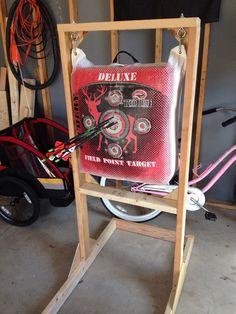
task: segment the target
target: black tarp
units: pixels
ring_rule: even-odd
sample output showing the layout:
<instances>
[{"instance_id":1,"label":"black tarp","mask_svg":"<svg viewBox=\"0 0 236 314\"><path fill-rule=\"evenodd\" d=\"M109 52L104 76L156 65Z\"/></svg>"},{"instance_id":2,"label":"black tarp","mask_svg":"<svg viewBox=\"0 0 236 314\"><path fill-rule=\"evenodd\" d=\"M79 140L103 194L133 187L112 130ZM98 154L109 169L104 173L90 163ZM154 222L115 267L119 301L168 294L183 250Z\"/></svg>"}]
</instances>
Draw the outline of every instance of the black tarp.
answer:
<instances>
[{"instance_id":1,"label":"black tarp","mask_svg":"<svg viewBox=\"0 0 236 314\"><path fill-rule=\"evenodd\" d=\"M203 23L208 23L215 22L219 21L220 8L221 0L114 0L115 8L115 20L128 20L145 19L168 18L173 18L180 17L182 13L186 17L199 17Z\"/></svg>"}]
</instances>

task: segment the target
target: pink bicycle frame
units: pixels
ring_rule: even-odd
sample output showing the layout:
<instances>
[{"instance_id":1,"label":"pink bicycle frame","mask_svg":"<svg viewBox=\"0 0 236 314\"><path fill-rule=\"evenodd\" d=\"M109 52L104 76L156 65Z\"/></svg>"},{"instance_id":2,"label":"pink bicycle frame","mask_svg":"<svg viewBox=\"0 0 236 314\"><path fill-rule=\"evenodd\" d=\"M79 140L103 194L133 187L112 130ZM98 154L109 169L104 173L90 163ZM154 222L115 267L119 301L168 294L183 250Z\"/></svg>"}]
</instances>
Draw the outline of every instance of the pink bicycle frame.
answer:
<instances>
[{"instance_id":1,"label":"pink bicycle frame","mask_svg":"<svg viewBox=\"0 0 236 314\"><path fill-rule=\"evenodd\" d=\"M209 175L213 170L229 156L232 152L236 150L236 145L234 145L228 150L216 161L208 166L197 178L192 180L189 182L189 186L190 186L198 182L199 182ZM236 160L236 154L234 154L223 166L207 184L202 188L202 192L204 193L208 191L232 165Z\"/></svg>"},{"instance_id":2,"label":"pink bicycle frame","mask_svg":"<svg viewBox=\"0 0 236 314\"><path fill-rule=\"evenodd\" d=\"M131 187L131 191L136 192L143 192L152 194L157 195L164 196L168 194L168 185L152 185L141 183L142 184L135 185ZM189 181L189 186L193 186L192 185L201 181L205 178L220 164L233 152L236 150L236 145L234 145L228 150L218 159L215 162L210 164L201 174L197 175L197 178L193 179L194 180ZM208 183L201 189L203 193L207 192L220 178L234 163L236 160L236 154L234 154L220 169ZM163 189L163 191L152 190L152 186L156 188L160 186L160 190ZM164 191L165 187L167 190Z\"/></svg>"}]
</instances>

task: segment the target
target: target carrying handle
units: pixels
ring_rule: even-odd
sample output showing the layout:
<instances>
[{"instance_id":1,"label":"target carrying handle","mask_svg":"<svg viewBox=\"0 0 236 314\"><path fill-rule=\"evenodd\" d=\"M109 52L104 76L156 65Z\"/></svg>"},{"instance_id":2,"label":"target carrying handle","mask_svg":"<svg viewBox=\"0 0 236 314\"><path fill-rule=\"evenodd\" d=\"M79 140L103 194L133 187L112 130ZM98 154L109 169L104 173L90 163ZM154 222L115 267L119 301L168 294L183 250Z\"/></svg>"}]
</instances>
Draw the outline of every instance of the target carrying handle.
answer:
<instances>
[{"instance_id":1,"label":"target carrying handle","mask_svg":"<svg viewBox=\"0 0 236 314\"><path fill-rule=\"evenodd\" d=\"M114 58L112 62L113 63L117 63L118 59L118 56L122 53L126 54L131 57L134 63L139 63L139 62L133 55L128 52L124 50L122 50L118 52Z\"/></svg>"}]
</instances>

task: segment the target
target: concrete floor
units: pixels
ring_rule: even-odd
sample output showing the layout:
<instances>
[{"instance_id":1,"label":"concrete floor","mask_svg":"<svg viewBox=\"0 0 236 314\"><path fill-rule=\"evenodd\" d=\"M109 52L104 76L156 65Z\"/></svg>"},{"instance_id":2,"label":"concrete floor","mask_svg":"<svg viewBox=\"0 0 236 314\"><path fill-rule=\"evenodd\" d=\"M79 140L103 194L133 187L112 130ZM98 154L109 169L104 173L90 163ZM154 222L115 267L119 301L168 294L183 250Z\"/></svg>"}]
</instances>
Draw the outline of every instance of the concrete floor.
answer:
<instances>
[{"instance_id":1,"label":"concrete floor","mask_svg":"<svg viewBox=\"0 0 236 314\"><path fill-rule=\"evenodd\" d=\"M170 243L132 234L116 231L96 260L60 311L61 314L68 313L84 314L125 313L163 313L169 294L171 286L171 269L173 253L173 247ZM47 201L43 201L40 219L34 225L24 228L17 228L0 221L0 314L36 314L41 312L65 280L70 268L77 242L74 205L64 208L51 208ZM205 221L203 212L188 213L187 224L187 232L195 235L196 239L178 309L177 314L231 314L236 313L236 300L235 296L236 284L236 211L217 210L218 221L214 222ZM110 215L105 210L99 200L90 199L89 203L90 227L92 237L96 238L110 219ZM151 224L172 229L176 223L173 215L164 214L152 221Z\"/></svg>"}]
</instances>

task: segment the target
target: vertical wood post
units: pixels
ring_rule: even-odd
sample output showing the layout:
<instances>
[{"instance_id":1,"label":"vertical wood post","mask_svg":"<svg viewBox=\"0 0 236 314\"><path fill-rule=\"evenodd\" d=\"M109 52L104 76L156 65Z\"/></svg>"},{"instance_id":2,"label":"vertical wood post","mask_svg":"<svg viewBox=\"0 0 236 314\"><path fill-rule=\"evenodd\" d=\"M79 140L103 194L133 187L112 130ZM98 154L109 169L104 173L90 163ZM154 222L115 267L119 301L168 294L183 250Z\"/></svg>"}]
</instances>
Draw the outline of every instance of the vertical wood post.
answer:
<instances>
[{"instance_id":1,"label":"vertical wood post","mask_svg":"<svg viewBox=\"0 0 236 314\"><path fill-rule=\"evenodd\" d=\"M85 181L85 175L79 173L79 154L78 149L72 153L72 163L73 175L75 191L75 199L77 215L77 223L79 236L80 250L80 260L86 260L90 249L89 236L88 212L87 207L87 196L79 192L79 188ZM71 89L71 81L70 76L72 68L71 63L71 41L68 33L59 32L59 39L61 50L61 59L65 93L69 134L70 137L74 137L76 134L76 129L73 116L73 105Z\"/></svg>"},{"instance_id":2,"label":"vertical wood post","mask_svg":"<svg viewBox=\"0 0 236 314\"><path fill-rule=\"evenodd\" d=\"M68 0L69 14L69 19L70 23L76 22L74 23L78 22L78 2L75 0Z\"/></svg>"},{"instance_id":3,"label":"vertical wood post","mask_svg":"<svg viewBox=\"0 0 236 314\"><path fill-rule=\"evenodd\" d=\"M44 116L47 118L52 119L52 110L50 92L49 87L42 89L41 91L43 103ZM47 71L47 67L45 59L42 58L43 59L38 59L38 75L40 83L42 84L47 81L48 77ZM40 52L39 54L40 58L44 53L45 52ZM38 45L37 48L39 51L41 45Z\"/></svg>"},{"instance_id":4,"label":"vertical wood post","mask_svg":"<svg viewBox=\"0 0 236 314\"><path fill-rule=\"evenodd\" d=\"M38 38L40 39L36 42L37 44L36 48L39 58L37 61L38 66L37 68L38 78L41 84L45 83L48 79L47 66L45 58L45 53L43 50L42 38ZM52 119L52 109L50 93L49 87L47 87L41 90L43 105L44 116L47 118ZM52 138L53 134L54 133L50 129L49 133Z\"/></svg>"},{"instance_id":5,"label":"vertical wood post","mask_svg":"<svg viewBox=\"0 0 236 314\"><path fill-rule=\"evenodd\" d=\"M113 30L109 33L111 33L111 56L112 60L114 59L118 51L118 32L117 30ZM114 0L110 0L110 21L114 21Z\"/></svg>"},{"instance_id":6,"label":"vertical wood post","mask_svg":"<svg viewBox=\"0 0 236 314\"><path fill-rule=\"evenodd\" d=\"M157 29L155 32L155 63L157 63L161 62L162 54L162 40L163 30L161 29Z\"/></svg>"},{"instance_id":7,"label":"vertical wood post","mask_svg":"<svg viewBox=\"0 0 236 314\"><path fill-rule=\"evenodd\" d=\"M174 261L173 284L177 284L181 268L183 261L183 255L185 232L186 208L185 199L187 191L189 170L192 127L193 115L195 92L198 59L198 55L200 32L200 28L189 28L189 38L187 56L186 76L185 81L184 104L182 120L181 145L180 158L180 173L178 197L177 208L176 240Z\"/></svg>"},{"instance_id":8,"label":"vertical wood post","mask_svg":"<svg viewBox=\"0 0 236 314\"><path fill-rule=\"evenodd\" d=\"M207 72L208 54L209 49L210 27L210 23L206 23L208 24L205 24L204 32L203 47L202 62L201 66L200 83L199 96L197 110L197 114L196 129L195 134L194 155L194 168L198 167L199 162L200 148L201 137L202 121L202 113L204 106L205 93L206 77Z\"/></svg>"},{"instance_id":9,"label":"vertical wood post","mask_svg":"<svg viewBox=\"0 0 236 314\"><path fill-rule=\"evenodd\" d=\"M88 256L90 248L89 226L88 219L87 196L81 194L77 191L75 191L75 198L77 217L77 224L79 236L79 261L85 260ZM79 167L79 151L76 150L74 156L72 153L72 164L74 184L75 189L79 187L83 183L86 181L86 177L84 174L80 174ZM74 122L73 114L73 110L72 95L68 93L67 97L70 99L70 103L66 101L67 108L67 112L69 131L69 136L73 138L76 134L76 130ZM69 10L69 19L70 23L78 23L78 4L77 0L68 0ZM70 49L68 47L71 47L70 39L69 35L65 35L68 44L67 46L67 59L70 74L72 70L71 63ZM71 88L70 79L68 77L67 82L69 81L69 89ZM68 114L68 105L70 109ZM78 259L75 263L79 263Z\"/></svg>"}]
</instances>

